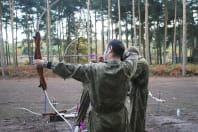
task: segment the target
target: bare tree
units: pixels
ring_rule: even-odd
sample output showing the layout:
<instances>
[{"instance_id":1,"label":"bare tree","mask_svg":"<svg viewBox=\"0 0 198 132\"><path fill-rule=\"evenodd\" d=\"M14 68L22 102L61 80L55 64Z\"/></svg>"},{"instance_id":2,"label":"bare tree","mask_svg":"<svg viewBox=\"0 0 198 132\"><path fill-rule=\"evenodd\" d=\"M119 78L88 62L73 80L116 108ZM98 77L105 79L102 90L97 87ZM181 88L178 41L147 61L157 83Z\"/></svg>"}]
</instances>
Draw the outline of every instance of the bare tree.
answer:
<instances>
[{"instance_id":1,"label":"bare tree","mask_svg":"<svg viewBox=\"0 0 198 132\"><path fill-rule=\"evenodd\" d=\"M15 51L15 56L16 62L16 66L18 66L18 60L17 56L18 52L17 51L17 44L18 46L17 42L18 36L17 37L18 24L18 19L17 21L18 17L18 13L16 8L16 14L15 12L16 16L16 28L15 32L16 36L15 36L16 38L15 43L15 48L16 46Z\"/></svg>"},{"instance_id":2,"label":"bare tree","mask_svg":"<svg viewBox=\"0 0 198 132\"><path fill-rule=\"evenodd\" d=\"M88 61L90 62L91 49L89 48L91 48L90 39L90 0L87 0L87 32L88 46Z\"/></svg>"},{"instance_id":3,"label":"bare tree","mask_svg":"<svg viewBox=\"0 0 198 132\"><path fill-rule=\"evenodd\" d=\"M12 44L12 46L13 50L12 48L13 54L13 63L14 75L16 72L16 59L15 54L16 56L15 51L14 37L13 23L13 20L14 16L13 18L14 12L14 1L12 0L10 0L10 14L11 28Z\"/></svg>"},{"instance_id":4,"label":"bare tree","mask_svg":"<svg viewBox=\"0 0 198 132\"><path fill-rule=\"evenodd\" d=\"M108 32L107 41L111 40L110 39L110 27L111 23L110 25L111 21L111 0L108 0Z\"/></svg>"},{"instance_id":5,"label":"bare tree","mask_svg":"<svg viewBox=\"0 0 198 132\"><path fill-rule=\"evenodd\" d=\"M121 19L120 6L120 0L118 0L118 13L119 21L118 19L119 32L119 38L121 41Z\"/></svg>"},{"instance_id":6,"label":"bare tree","mask_svg":"<svg viewBox=\"0 0 198 132\"><path fill-rule=\"evenodd\" d=\"M6 58L6 62L7 66L9 64L11 64L10 53L10 46L8 42L8 19L6 19L5 26L5 52Z\"/></svg>"},{"instance_id":7,"label":"bare tree","mask_svg":"<svg viewBox=\"0 0 198 132\"><path fill-rule=\"evenodd\" d=\"M51 51L52 51L51 48L52 48L51 44L51 40L50 27L51 23L50 16L50 9L49 2L50 1L46 0L46 7L47 13L46 17L47 25L47 32L46 39L47 47L47 51L48 55L47 56L47 60L50 61L51 57L50 59Z\"/></svg>"},{"instance_id":8,"label":"bare tree","mask_svg":"<svg viewBox=\"0 0 198 132\"><path fill-rule=\"evenodd\" d=\"M149 36L148 21L148 0L145 0L145 38L146 52L146 59L150 65L150 56L149 53L150 55L149 48Z\"/></svg>"},{"instance_id":9,"label":"bare tree","mask_svg":"<svg viewBox=\"0 0 198 132\"><path fill-rule=\"evenodd\" d=\"M97 48L98 50L97 43L97 18L96 9L95 11L95 48L96 60L98 60L98 51Z\"/></svg>"},{"instance_id":10,"label":"bare tree","mask_svg":"<svg viewBox=\"0 0 198 132\"><path fill-rule=\"evenodd\" d=\"M135 15L135 2L136 1L132 0L132 9L133 23L133 34L134 32L133 38L133 42L134 44L132 45L137 46L137 41L136 28L136 22L135 18L136 20Z\"/></svg>"},{"instance_id":11,"label":"bare tree","mask_svg":"<svg viewBox=\"0 0 198 132\"><path fill-rule=\"evenodd\" d=\"M177 63L176 62L176 28L177 14L177 0L174 0L175 5L174 18L174 30L173 43L173 53L172 51L173 55L173 64Z\"/></svg>"},{"instance_id":12,"label":"bare tree","mask_svg":"<svg viewBox=\"0 0 198 132\"><path fill-rule=\"evenodd\" d=\"M166 62L166 52L167 38L167 28L168 14L168 0L165 0L165 6L164 11L165 15L164 28L164 39L163 52L163 64L167 63Z\"/></svg>"},{"instance_id":13,"label":"bare tree","mask_svg":"<svg viewBox=\"0 0 198 132\"><path fill-rule=\"evenodd\" d=\"M104 10L103 12L104 8L104 0L101 0L101 18L102 28L101 32L102 46L102 54L104 52L105 48L104 35Z\"/></svg>"},{"instance_id":14,"label":"bare tree","mask_svg":"<svg viewBox=\"0 0 198 132\"><path fill-rule=\"evenodd\" d=\"M139 23L139 51L142 56L143 54L143 52L141 46L142 48L142 39L141 41L142 37L141 38L142 34L142 28L141 15L140 2L140 0L138 0L138 9Z\"/></svg>"},{"instance_id":15,"label":"bare tree","mask_svg":"<svg viewBox=\"0 0 198 132\"><path fill-rule=\"evenodd\" d=\"M186 62L187 64L186 60L187 53L186 49L187 51L186 46L186 33L187 29L186 20L186 0L183 0L183 38L182 51L182 55L183 59L182 64L182 75L185 76L186 74Z\"/></svg>"},{"instance_id":16,"label":"bare tree","mask_svg":"<svg viewBox=\"0 0 198 132\"><path fill-rule=\"evenodd\" d=\"M0 59L1 63L1 68L2 66L1 70L3 79L5 75L5 73L4 68L5 70L4 61L5 63L4 58L4 53L5 55L4 50L3 38L2 27L2 12L0 8L0 51L1 55L0 53L1 61Z\"/></svg>"}]
</instances>

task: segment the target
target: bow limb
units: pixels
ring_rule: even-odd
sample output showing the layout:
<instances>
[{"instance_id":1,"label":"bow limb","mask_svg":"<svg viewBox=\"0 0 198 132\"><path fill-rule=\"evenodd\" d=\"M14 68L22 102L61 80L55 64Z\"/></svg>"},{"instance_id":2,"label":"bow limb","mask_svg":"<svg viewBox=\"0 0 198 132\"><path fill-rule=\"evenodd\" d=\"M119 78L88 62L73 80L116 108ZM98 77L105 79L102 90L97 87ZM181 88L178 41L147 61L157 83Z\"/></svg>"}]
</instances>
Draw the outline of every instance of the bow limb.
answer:
<instances>
[{"instance_id":1,"label":"bow limb","mask_svg":"<svg viewBox=\"0 0 198 132\"><path fill-rule=\"evenodd\" d=\"M36 32L36 34L34 38L35 40L35 50L34 59L42 59L40 48L41 41L41 37L39 32ZM47 85L44 77L43 71L43 67L41 66L37 66L37 70L40 80L39 88L40 87L42 87L43 90L46 90L47 89Z\"/></svg>"}]
</instances>

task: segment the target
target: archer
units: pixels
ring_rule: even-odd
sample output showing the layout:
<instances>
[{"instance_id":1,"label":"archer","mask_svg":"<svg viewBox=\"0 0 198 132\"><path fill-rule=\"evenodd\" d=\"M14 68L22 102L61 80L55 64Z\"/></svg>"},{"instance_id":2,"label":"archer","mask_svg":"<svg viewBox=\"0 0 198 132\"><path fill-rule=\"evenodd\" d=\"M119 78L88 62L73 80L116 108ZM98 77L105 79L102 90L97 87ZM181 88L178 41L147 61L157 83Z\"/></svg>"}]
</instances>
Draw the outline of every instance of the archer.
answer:
<instances>
[{"instance_id":1,"label":"archer","mask_svg":"<svg viewBox=\"0 0 198 132\"><path fill-rule=\"evenodd\" d=\"M35 60L37 66L45 67L53 70L53 72L57 74L64 79L71 78L71 77L77 80L82 82L83 86L88 88L89 95L92 108L89 115L89 126L88 130L92 132L114 132L112 131L121 132L128 132L129 127L128 120L128 114L127 110L125 106L125 98L126 98L129 86L129 80L133 77L137 67L137 54L133 53L129 53L129 55L125 61L121 61L125 49L122 42L118 40L111 40L108 44L105 51L104 56L104 63L96 63L86 64L82 65L82 64L57 63L49 62L45 62L39 59Z\"/></svg>"}]
</instances>

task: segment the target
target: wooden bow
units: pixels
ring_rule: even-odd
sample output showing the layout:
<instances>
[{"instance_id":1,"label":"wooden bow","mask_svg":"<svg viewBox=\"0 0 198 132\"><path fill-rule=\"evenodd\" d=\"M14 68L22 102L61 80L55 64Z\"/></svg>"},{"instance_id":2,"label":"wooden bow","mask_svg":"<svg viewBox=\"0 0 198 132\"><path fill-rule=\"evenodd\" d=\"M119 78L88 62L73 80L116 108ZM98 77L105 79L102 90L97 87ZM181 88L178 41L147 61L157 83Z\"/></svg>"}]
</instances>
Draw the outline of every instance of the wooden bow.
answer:
<instances>
[{"instance_id":1,"label":"wooden bow","mask_svg":"<svg viewBox=\"0 0 198 132\"><path fill-rule=\"evenodd\" d=\"M40 48L41 38L39 31L38 33L37 31L35 37L34 35L35 45L35 50L34 59L42 59ZM44 90L48 89L47 88L47 86L44 76L43 71L43 67L39 65L37 66L37 70L40 80L40 82L39 87L40 87Z\"/></svg>"}]
</instances>

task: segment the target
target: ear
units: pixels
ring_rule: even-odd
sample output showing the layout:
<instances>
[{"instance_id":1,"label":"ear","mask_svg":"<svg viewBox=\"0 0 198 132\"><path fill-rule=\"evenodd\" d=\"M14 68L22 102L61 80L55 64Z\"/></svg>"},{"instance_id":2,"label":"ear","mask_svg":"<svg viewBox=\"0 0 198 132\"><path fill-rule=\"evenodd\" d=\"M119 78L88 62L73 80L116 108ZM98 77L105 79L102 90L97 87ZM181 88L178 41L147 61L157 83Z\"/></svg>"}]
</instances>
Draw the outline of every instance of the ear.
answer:
<instances>
[{"instance_id":1,"label":"ear","mask_svg":"<svg viewBox=\"0 0 198 132\"><path fill-rule=\"evenodd\" d=\"M112 51L112 46L110 46L108 52L108 53L112 53L113 49Z\"/></svg>"}]
</instances>

